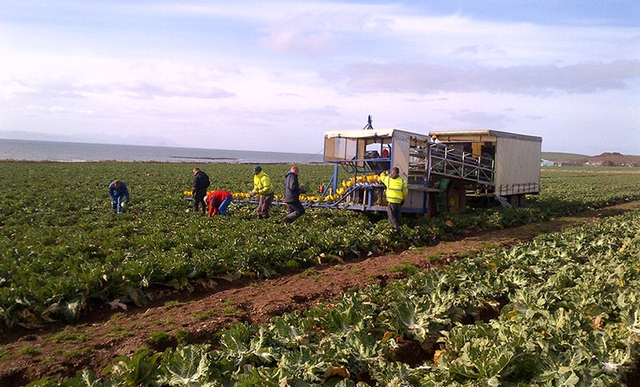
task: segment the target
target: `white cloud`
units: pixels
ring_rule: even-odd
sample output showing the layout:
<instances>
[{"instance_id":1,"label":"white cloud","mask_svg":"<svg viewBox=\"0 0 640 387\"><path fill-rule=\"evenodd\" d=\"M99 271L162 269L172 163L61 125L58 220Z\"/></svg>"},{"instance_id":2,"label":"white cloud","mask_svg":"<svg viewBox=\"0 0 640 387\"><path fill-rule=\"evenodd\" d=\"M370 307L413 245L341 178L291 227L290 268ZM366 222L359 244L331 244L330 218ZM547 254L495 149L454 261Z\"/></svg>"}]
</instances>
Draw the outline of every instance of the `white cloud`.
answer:
<instances>
[{"instance_id":1,"label":"white cloud","mask_svg":"<svg viewBox=\"0 0 640 387\"><path fill-rule=\"evenodd\" d=\"M285 52L296 53L314 56L326 53L331 52L337 44L337 38L334 34L326 32L315 32L302 34L298 31L288 30L273 31L261 39L264 45L274 51L279 52Z\"/></svg>"},{"instance_id":2,"label":"white cloud","mask_svg":"<svg viewBox=\"0 0 640 387\"><path fill-rule=\"evenodd\" d=\"M343 72L327 75L331 79L345 79L347 91L359 93L401 93L434 94L445 92L479 92L483 91L495 93L524 94L542 96L554 93L593 93L608 90L618 90L631 87L634 80L640 79L640 60L619 60L611 63L590 63L571 65L562 67L555 65L524 65L508 67L491 68L487 67L459 68L423 63L414 64L394 63L387 64L359 63L349 65Z\"/></svg>"}]
</instances>

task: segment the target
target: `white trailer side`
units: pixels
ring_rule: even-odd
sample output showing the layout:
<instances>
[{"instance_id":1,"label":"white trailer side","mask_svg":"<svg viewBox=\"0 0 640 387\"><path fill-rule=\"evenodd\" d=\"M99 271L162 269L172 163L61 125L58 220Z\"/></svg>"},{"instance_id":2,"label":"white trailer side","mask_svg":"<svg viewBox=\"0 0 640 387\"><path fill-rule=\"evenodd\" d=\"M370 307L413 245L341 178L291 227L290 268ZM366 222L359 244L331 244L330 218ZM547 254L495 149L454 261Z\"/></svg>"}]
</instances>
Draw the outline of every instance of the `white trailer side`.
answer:
<instances>
[{"instance_id":1,"label":"white trailer side","mask_svg":"<svg viewBox=\"0 0 640 387\"><path fill-rule=\"evenodd\" d=\"M507 196L521 194L538 194L540 191L540 171L541 143L542 139L536 140L532 140L524 138L504 137L499 136L496 143L495 188L495 194L499 196Z\"/></svg>"}]
</instances>

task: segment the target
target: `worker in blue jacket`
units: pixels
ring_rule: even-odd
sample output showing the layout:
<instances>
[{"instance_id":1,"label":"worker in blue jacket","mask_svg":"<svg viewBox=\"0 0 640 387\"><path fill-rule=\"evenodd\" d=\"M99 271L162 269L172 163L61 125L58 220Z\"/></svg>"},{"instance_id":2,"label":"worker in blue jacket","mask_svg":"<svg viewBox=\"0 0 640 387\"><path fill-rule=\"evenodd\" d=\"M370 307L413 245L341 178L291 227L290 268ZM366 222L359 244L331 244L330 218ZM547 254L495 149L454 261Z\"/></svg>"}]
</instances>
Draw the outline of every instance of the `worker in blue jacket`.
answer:
<instances>
[{"instance_id":1,"label":"worker in blue jacket","mask_svg":"<svg viewBox=\"0 0 640 387\"><path fill-rule=\"evenodd\" d=\"M122 212L122 208L124 203L128 204L130 200L130 197L128 189L125 183L119 180L115 180L109 184L109 193L111 200L112 208L116 210L118 214Z\"/></svg>"}]
</instances>

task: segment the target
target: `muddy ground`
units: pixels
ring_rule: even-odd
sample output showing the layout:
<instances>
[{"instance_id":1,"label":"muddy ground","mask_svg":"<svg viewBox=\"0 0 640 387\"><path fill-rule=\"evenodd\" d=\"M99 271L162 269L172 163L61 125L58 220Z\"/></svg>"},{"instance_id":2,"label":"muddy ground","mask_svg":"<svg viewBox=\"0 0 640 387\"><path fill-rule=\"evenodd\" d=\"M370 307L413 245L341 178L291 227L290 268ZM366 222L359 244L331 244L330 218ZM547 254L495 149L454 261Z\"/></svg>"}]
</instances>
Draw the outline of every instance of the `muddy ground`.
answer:
<instances>
[{"instance_id":1,"label":"muddy ground","mask_svg":"<svg viewBox=\"0 0 640 387\"><path fill-rule=\"evenodd\" d=\"M640 202L633 202L579 215L503 230L478 233L453 241L442 242L434 246L320 266L300 272L263 280L245 278L232 280L217 278L211 282L199 284L194 292L172 292L158 290L149 306L144 308L129 307L125 311L120 304L108 305L98 309L75 325L52 325L28 329L17 327L10 329L0 328L0 387L21 386L43 377L73 376L79 369L88 368L100 373L117 356L130 355L138 348L151 345L149 339L156 332L166 332L172 337L187 337L189 342L213 342L214 333L240 320L260 325L273 316L295 310L304 310L316 304L333 300L345 291L375 283L385 284L403 277L394 267L407 262L422 268L443 264L487 249L511 246L531 239L538 235L591 221L599 220L640 207Z\"/></svg>"}]
</instances>

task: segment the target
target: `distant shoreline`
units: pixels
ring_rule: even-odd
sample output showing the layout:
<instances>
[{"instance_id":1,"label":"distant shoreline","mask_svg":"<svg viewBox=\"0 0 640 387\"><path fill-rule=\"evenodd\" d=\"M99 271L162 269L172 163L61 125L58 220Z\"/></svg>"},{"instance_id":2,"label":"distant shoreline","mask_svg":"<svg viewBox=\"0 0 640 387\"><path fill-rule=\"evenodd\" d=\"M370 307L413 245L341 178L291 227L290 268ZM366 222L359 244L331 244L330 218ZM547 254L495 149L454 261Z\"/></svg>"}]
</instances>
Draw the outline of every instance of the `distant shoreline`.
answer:
<instances>
[{"instance_id":1,"label":"distant shoreline","mask_svg":"<svg viewBox=\"0 0 640 387\"><path fill-rule=\"evenodd\" d=\"M195 159L214 160L237 160L237 158L223 157L199 157L195 158L188 156L171 156L172 158L183 159Z\"/></svg>"},{"instance_id":2,"label":"distant shoreline","mask_svg":"<svg viewBox=\"0 0 640 387\"><path fill-rule=\"evenodd\" d=\"M24 140L0 139L0 160L5 161L76 162L94 162L105 161L128 162L164 162L221 163L260 164L299 164L320 163L324 162L321 152L314 154L235 150L217 149L186 148L99 144Z\"/></svg>"}]
</instances>

